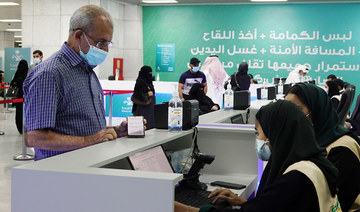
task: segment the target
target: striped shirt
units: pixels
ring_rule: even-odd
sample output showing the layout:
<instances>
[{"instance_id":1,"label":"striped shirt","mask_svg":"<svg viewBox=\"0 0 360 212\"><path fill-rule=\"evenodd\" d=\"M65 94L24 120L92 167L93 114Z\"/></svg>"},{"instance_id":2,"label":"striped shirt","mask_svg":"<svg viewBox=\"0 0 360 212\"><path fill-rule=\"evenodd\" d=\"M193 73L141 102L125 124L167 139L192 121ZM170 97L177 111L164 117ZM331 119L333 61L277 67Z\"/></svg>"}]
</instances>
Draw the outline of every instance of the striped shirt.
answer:
<instances>
[{"instance_id":1,"label":"striped shirt","mask_svg":"<svg viewBox=\"0 0 360 212\"><path fill-rule=\"evenodd\" d=\"M24 106L25 117L24 128L25 132L41 129L48 129L56 133L64 135L81 136L88 136L106 128L103 94L102 88L98 79L92 68L88 65L84 59L64 43L61 49L49 58L30 70L26 79L23 85L23 89L25 97ZM63 153L63 151L52 151L35 148L35 160L41 159Z\"/></svg>"}]
</instances>

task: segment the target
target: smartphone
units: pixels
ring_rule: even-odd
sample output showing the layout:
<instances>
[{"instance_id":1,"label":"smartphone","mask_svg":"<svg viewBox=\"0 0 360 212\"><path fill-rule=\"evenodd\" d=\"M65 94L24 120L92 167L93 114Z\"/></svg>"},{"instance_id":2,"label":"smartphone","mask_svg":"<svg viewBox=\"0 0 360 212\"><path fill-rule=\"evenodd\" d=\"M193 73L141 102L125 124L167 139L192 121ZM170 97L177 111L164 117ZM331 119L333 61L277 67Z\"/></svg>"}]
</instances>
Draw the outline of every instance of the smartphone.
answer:
<instances>
[{"instance_id":1,"label":"smartphone","mask_svg":"<svg viewBox=\"0 0 360 212\"><path fill-rule=\"evenodd\" d=\"M144 117L142 116L128 116L127 119L127 123L128 137L143 137L145 136L144 123Z\"/></svg>"},{"instance_id":2,"label":"smartphone","mask_svg":"<svg viewBox=\"0 0 360 212\"><path fill-rule=\"evenodd\" d=\"M215 181L210 183L212 186L218 186L226 188L234 189L238 189L239 190L247 187L245 185L233 183L221 181Z\"/></svg>"}]
</instances>

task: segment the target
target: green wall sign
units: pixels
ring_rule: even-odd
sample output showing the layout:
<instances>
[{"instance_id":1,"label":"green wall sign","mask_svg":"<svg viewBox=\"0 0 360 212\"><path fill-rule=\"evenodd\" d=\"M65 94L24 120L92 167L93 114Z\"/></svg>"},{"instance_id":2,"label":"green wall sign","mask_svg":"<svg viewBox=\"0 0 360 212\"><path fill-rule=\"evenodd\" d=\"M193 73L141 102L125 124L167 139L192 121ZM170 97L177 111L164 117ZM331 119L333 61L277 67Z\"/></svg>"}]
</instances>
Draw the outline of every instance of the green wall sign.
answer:
<instances>
[{"instance_id":1,"label":"green wall sign","mask_svg":"<svg viewBox=\"0 0 360 212\"><path fill-rule=\"evenodd\" d=\"M271 82L273 77L287 77L289 72L298 64L307 64L311 69L307 77L314 79L322 85L328 75L333 74L352 84L358 85L357 77L359 73L360 49L360 21L360 3L325 3L323 4L271 4L221 5L175 6L143 6L144 64L149 65L156 71L156 48L158 43L172 43L176 45L175 54L175 72L160 72L160 78L165 81L177 81L182 73L188 69L187 65L192 57L198 57L203 63L206 57L216 53L229 75L236 71L239 64L243 61L249 62L249 71L260 83L264 80Z\"/></svg>"},{"instance_id":2,"label":"green wall sign","mask_svg":"<svg viewBox=\"0 0 360 212\"><path fill-rule=\"evenodd\" d=\"M31 53L30 48L5 48L5 68L4 66L5 72L4 70L5 76L5 82L11 82L12 79L17 69L18 64L22 59L26 60L30 65L30 57Z\"/></svg>"}]
</instances>

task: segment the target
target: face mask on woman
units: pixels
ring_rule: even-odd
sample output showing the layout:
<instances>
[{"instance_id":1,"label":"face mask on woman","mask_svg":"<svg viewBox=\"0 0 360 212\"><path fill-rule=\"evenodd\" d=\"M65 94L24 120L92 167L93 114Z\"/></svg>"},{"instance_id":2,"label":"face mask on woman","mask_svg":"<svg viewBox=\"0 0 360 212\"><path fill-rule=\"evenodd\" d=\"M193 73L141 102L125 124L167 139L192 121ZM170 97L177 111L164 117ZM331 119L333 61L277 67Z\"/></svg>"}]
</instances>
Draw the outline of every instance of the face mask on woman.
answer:
<instances>
[{"instance_id":1,"label":"face mask on woman","mask_svg":"<svg viewBox=\"0 0 360 212\"><path fill-rule=\"evenodd\" d=\"M260 159L264 161L268 161L270 157L271 153L271 151L269 147L266 143L270 142L268 140L264 141L265 140L256 139L255 146L256 153L259 159Z\"/></svg>"}]
</instances>

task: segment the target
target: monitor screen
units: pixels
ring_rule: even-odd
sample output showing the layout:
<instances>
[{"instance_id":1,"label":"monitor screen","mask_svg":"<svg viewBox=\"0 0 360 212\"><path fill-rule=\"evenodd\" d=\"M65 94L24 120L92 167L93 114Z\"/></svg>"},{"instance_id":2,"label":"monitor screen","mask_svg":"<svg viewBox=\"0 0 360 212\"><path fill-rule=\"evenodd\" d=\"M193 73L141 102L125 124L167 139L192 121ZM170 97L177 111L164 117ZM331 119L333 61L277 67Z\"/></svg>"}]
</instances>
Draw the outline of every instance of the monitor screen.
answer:
<instances>
[{"instance_id":1,"label":"monitor screen","mask_svg":"<svg viewBox=\"0 0 360 212\"><path fill-rule=\"evenodd\" d=\"M144 171L159 172L163 172L174 173L174 172L168 160L164 151L161 146L156 146L156 147L140 152L137 153L131 156L129 156L129 160L133 169L136 170Z\"/></svg>"}]
</instances>

